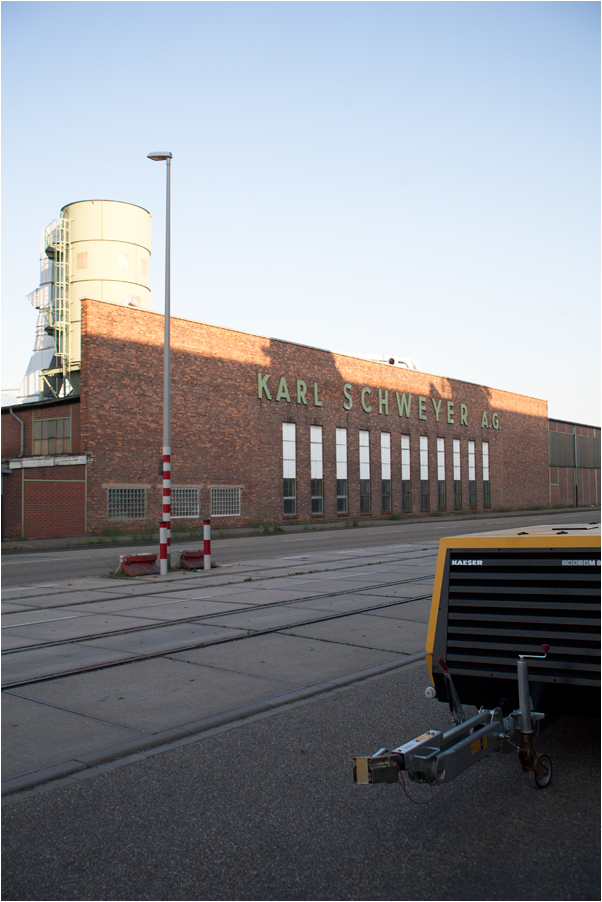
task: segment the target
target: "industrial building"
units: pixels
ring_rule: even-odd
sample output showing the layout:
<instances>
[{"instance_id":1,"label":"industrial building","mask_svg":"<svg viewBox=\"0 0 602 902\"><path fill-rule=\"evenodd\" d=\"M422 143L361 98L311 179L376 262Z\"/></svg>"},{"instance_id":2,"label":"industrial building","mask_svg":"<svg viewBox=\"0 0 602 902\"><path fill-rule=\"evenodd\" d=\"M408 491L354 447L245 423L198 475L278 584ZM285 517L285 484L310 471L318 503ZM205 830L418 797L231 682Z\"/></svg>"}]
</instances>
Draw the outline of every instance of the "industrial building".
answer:
<instances>
[{"instance_id":1,"label":"industrial building","mask_svg":"<svg viewBox=\"0 0 602 902\"><path fill-rule=\"evenodd\" d=\"M171 317L172 525L200 526L206 517L225 526L367 520L414 514L493 509L536 509L563 505L600 504L600 428L548 419L547 401L421 372L410 358L352 356ZM98 199L66 205L59 219L44 230L40 286L28 297L41 312L34 354L16 405L2 408L2 539L95 534L114 526L128 531L157 525L162 518L163 315L149 309L150 214L141 207Z\"/></svg>"}]
</instances>

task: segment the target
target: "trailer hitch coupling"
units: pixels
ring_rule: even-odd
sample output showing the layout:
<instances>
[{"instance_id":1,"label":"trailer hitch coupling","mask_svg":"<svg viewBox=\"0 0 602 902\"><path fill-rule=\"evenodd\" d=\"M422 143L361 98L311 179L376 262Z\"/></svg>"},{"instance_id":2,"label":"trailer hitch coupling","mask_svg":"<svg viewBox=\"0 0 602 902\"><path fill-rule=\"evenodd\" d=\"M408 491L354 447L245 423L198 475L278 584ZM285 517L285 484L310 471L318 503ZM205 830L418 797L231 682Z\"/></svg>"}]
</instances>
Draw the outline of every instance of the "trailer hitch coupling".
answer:
<instances>
[{"instance_id":1,"label":"trailer hitch coupling","mask_svg":"<svg viewBox=\"0 0 602 902\"><path fill-rule=\"evenodd\" d=\"M461 704L448 667L443 658L438 661L443 671L451 712L455 725L447 731L430 730L391 751L383 747L370 757L356 757L353 772L355 783L366 785L376 783L396 783L404 771L412 781L420 783L441 784L449 782L488 755L501 750L504 742L515 748L523 771L531 773L537 787L542 788L550 784L553 767L548 756L538 756L532 744L533 726L543 719L543 713L533 711L530 697L527 658L546 658L550 646L543 645L544 655L521 655L517 664L519 689L519 707L505 718L500 708L482 709L474 716L468 718ZM520 744L513 741L520 733Z\"/></svg>"}]
</instances>

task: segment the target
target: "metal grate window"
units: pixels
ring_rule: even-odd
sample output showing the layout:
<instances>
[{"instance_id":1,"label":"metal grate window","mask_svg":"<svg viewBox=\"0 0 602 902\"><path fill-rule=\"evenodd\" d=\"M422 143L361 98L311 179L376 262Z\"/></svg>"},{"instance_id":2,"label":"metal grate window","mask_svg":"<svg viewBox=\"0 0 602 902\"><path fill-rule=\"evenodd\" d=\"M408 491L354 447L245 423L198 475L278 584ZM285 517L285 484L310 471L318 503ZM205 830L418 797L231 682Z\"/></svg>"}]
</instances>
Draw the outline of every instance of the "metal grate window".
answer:
<instances>
[{"instance_id":1,"label":"metal grate window","mask_svg":"<svg viewBox=\"0 0 602 902\"><path fill-rule=\"evenodd\" d=\"M199 488L171 488L171 518L199 518Z\"/></svg>"},{"instance_id":2,"label":"metal grate window","mask_svg":"<svg viewBox=\"0 0 602 902\"><path fill-rule=\"evenodd\" d=\"M241 491L239 487L216 487L211 489L211 506L210 513L212 517L219 516L240 516L241 508Z\"/></svg>"},{"instance_id":3,"label":"metal grate window","mask_svg":"<svg viewBox=\"0 0 602 902\"><path fill-rule=\"evenodd\" d=\"M145 519L146 515L146 488L114 488L108 490L108 520L124 520Z\"/></svg>"}]
</instances>

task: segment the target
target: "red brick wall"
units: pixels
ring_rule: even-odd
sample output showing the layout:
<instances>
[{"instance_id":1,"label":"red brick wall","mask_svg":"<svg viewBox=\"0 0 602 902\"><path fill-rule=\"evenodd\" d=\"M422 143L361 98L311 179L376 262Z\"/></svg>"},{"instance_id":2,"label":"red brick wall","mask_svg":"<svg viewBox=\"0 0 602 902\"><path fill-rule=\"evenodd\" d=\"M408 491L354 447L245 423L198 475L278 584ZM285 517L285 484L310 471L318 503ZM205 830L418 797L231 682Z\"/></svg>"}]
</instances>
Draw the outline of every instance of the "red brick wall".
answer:
<instances>
[{"instance_id":1,"label":"red brick wall","mask_svg":"<svg viewBox=\"0 0 602 902\"><path fill-rule=\"evenodd\" d=\"M37 537L83 535L85 531L85 466L73 466L15 469L3 478L2 515L2 540ZM82 453L80 434L80 404L78 398L41 404L36 406L20 406L14 411L24 423L24 458L33 456L33 421L68 416L72 418L72 454ZM2 413L2 460L19 458L21 446L21 425L10 413L7 408ZM25 485L24 503L22 492ZM23 509L26 515L22 521Z\"/></svg>"},{"instance_id":2,"label":"red brick wall","mask_svg":"<svg viewBox=\"0 0 602 902\"><path fill-rule=\"evenodd\" d=\"M1 529L2 541L21 538L22 530L22 472L14 469L10 474L2 475L2 520ZM5 420L3 415L2 419L3 433Z\"/></svg>"},{"instance_id":3,"label":"red brick wall","mask_svg":"<svg viewBox=\"0 0 602 902\"><path fill-rule=\"evenodd\" d=\"M481 442L489 441L491 507L527 508L548 503L547 402L490 388L361 360L279 341L173 318L171 329L172 367L172 485L201 485L201 519L209 515L209 485L242 485L242 517L214 521L225 525L256 520L282 521L282 421L297 423L297 518L310 520L310 425L323 426L324 474L324 519L336 519L335 428L348 428L349 517L359 517L359 430L370 431L372 516L381 516L380 469L380 432L391 432L393 511L401 510L400 435L411 434L413 511L419 512L419 436L428 435L431 510L437 507L437 437L446 439L446 473L448 510L453 507L452 438L462 441L463 507L468 508L467 442L475 440L477 467L477 507L483 507ZM82 389L81 422L82 446L90 454L88 523L93 532L107 523L107 485L148 485L148 518L151 523L161 519L159 463L162 445L163 315L86 300L82 304ZM396 392L412 396L410 417L398 416ZM258 397L258 374L268 375L271 398ZM296 402L296 379L307 384L306 404ZM285 377L290 399L276 400L280 378ZM344 385L349 385L354 406L345 411ZM388 411L379 408L379 391L388 393ZM372 389L364 394L370 413L361 408L361 388ZM453 423L447 421L447 401L453 402ZM461 403L466 406L466 425L461 422ZM320 404L314 404L314 382ZM491 426L493 412L500 429ZM440 406L437 421L434 403Z\"/></svg>"},{"instance_id":4,"label":"red brick wall","mask_svg":"<svg viewBox=\"0 0 602 902\"><path fill-rule=\"evenodd\" d=\"M65 467L24 469L24 510L25 538L79 535L85 534L85 465Z\"/></svg>"}]
</instances>

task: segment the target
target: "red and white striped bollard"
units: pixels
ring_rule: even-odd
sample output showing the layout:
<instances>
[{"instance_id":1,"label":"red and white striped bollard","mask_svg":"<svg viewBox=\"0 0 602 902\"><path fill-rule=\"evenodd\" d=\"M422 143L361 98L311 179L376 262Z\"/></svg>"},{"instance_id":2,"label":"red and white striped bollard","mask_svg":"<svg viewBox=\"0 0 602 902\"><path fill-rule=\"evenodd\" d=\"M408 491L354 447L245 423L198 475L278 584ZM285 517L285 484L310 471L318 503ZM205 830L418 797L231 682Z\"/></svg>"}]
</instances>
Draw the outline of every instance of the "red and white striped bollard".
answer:
<instances>
[{"instance_id":1,"label":"red and white striped bollard","mask_svg":"<svg viewBox=\"0 0 602 902\"><path fill-rule=\"evenodd\" d=\"M204 545L204 570L211 570L211 531L210 520L205 520L203 529Z\"/></svg>"},{"instance_id":2,"label":"red and white striped bollard","mask_svg":"<svg viewBox=\"0 0 602 902\"><path fill-rule=\"evenodd\" d=\"M168 549L171 544L171 454L170 456L171 448L168 446L163 446L163 521L166 525L167 529L167 543Z\"/></svg>"}]
</instances>

